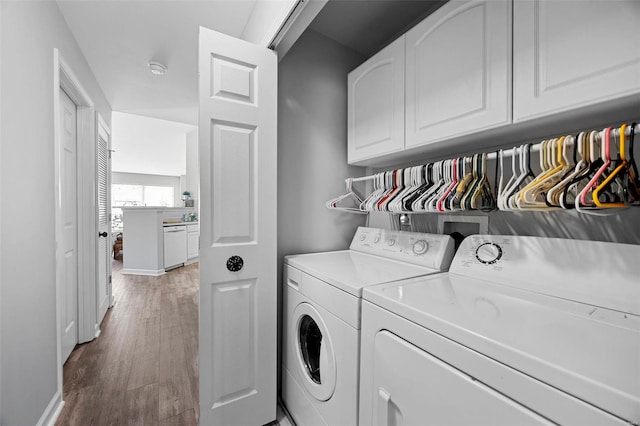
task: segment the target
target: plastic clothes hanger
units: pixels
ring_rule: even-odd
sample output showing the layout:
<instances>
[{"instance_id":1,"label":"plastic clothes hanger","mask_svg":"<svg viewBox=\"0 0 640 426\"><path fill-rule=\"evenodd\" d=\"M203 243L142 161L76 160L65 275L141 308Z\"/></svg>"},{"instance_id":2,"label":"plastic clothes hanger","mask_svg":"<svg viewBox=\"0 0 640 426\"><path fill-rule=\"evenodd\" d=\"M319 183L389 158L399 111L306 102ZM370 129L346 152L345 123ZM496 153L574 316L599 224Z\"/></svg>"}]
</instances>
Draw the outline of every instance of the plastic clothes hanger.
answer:
<instances>
[{"instance_id":1,"label":"plastic clothes hanger","mask_svg":"<svg viewBox=\"0 0 640 426\"><path fill-rule=\"evenodd\" d=\"M457 211L461 210L461 202L462 198L466 192L473 178L472 171L472 157L464 157L463 161L462 176L456 188L452 193L453 195L450 200L449 205L449 210L453 211Z\"/></svg>"},{"instance_id":2,"label":"plastic clothes hanger","mask_svg":"<svg viewBox=\"0 0 640 426\"><path fill-rule=\"evenodd\" d=\"M413 203L425 192L433 185L432 174L433 164L427 164L417 177L417 181L421 183L415 191L414 191L403 200L403 211L416 211L413 207Z\"/></svg>"},{"instance_id":3,"label":"plastic clothes hanger","mask_svg":"<svg viewBox=\"0 0 640 426\"><path fill-rule=\"evenodd\" d=\"M406 194L411 192L415 187L415 171L416 167L404 168L403 177L404 187L387 205L387 210L391 212L402 213L402 201Z\"/></svg>"},{"instance_id":4,"label":"plastic clothes hanger","mask_svg":"<svg viewBox=\"0 0 640 426\"><path fill-rule=\"evenodd\" d=\"M369 195L361 204L361 210L366 211L373 211L373 206L385 190L384 183L384 173L378 173L374 176L373 185L373 191Z\"/></svg>"},{"instance_id":5,"label":"plastic clothes hanger","mask_svg":"<svg viewBox=\"0 0 640 426\"><path fill-rule=\"evenodd\" d=\"M563 193L560 199L561 203L566 208L575 208L580 193L602 165L605 161L600 157L601 149L601 139L598 131L590 131L588 137L588 147L585 153L587 166L582 173L578 175L564 188Z\"/></svg>"},{"instance_id":6,"label":"plastic clothes hanger","mask_svg":"<svg viewBox=\"0 0 640 426\"><path fill-rule=\"evenodd\" d=\"M619 130L619 154L620 159L616 162L616 168L606 177L604 181L595 188L592 193L592 198L595 205L600 208L623 208L628 207L626 203L618 200L611 202L600 202L600 195L602 191L609 189L613 182L617 180L621 190L624 190L624 185L623 178L627 167L626 150L625 141L626 137L625 132L627 125L623 124ZM622 193L620 199L623 199L624 195Z\"/></svg>"},{"instance_id":7,"label":"plastic clothes hanger","mask_svg":"<svg viewBox=\"0 0 640 426\"><path fill-rule=\"evenodd\" d=\"M403 179L404 173L404 169L397 169L392 171L392 177L391 188L378 202L376 207L378 211L388 211L388 205L394 198L398 194L404 189L404 183Z\"/></svg>"},{"instance_id":8,"label":"plastic clothes hanger","mask_svg":"<svg viewBox=\"0 0 640 426\"><path fill-rule=\"evenodd\" d=\"M440 172L441 182L438 188L425 200L424 205L424 210L432 212L438 212L437 205L438 200L442 197L443 194L451 184L451 178L452 160L444 160L441 167Z\"/></svg>"},{"instance_id":9,"label":"plastic clothes hanger","mask_svg":"<svg viewBox=\"0 0 640 426\"><path fill-rule=\"evenodd\" d=\"M639 176L634 156L634 142L637 123L633 121L629 127L629 134L628 165L627 174L625 177L625 185L627 193L627 200L630 205L638 205L640 202L640 174Z\"/></svg>"},{"instance_id":10,"label":"plastic clothes hanger","mask_svg":"<svg viewBox=\"0 0 640 426\"><path fill-rule=\"evenodd\" d=\"M353 179L349 177L346 181L346 193L338 197L333 199L326 202L326 207L333 210L337 210L363 214L367 214L367 212L361 210L359 206L361 205L362 201L362 197L353 187ZM346 200L351 201L354 206L342 206L338 204Z\"/></svg>"},{"instance_id":11,"label":"plastic clothes hanger","mask_svg":"<svg viewBox=\"0 0 640 426\"><path fill-rule=\"evenodd\" d=\"M568 171L557 184L550 188L547 194L547 202L553 207L559 207L567 210L567 205L564 204L562 195L565 188L578 176L585 170L588 169L587 152L588 154L587 136L587 132L580 132L574 139L572 167ZM578 154L580 158L578 160Z\"/></svg>"},{"instance_id":12,"label":"plastic clothes hanger","mask_svg":"<svg viewBox=\"0 0 640 426\"><path fill-rule=\"evenodd\" d=\"M418 198L413 202L412 207L412 211L427 211L426 204L433 195L433 194L437 193L444 183L443 172L444 165L444 161L440 161L433 164L431 178L432 185L430 185L428 189Z\"/></svg>"},{"instance_id":13,"label":"plastic clothes hanger","mask_svg":"<svg viewBox=\"0 0 640 426\"><path fill-rule=\"evenodd\" d=\"M458 170L459 158L451 159L451 167L449 177L449 184L436 203L436 207L437 211L442 212L446 211L446 203L450 194L454 191L457 186L459 181L458 174Z\"/></svg>"},{"instance_id":14,"label":"plastic clothes hanger","mask_svg":"<svg viewBox=\"0 0 640 426\"><path fill-rule=\"evenodd\" d=\"M596 187L599 181L611 164L610 151L610 146L611 128L609 126L603 130L604 136L604 141L601 150L601 157L604 162L591 178L587 184L579 194L575 201L575 206L578 211L583 211L585 207L593 207L594 203L591 197L591 193Z\"/></svg>"},{"instance_id":15,"label":"plastic clothes hanger","mask_svg":"<svg viewBox=\"0 0 640 426\"><path fill-rule=\"evenodd\" d=\"M479 181L470 199L470 207L475 210L490 211L496 208L495 200L490 185L488 178L487 180L486 170L487 154L483 152L477 159Z\"/></svg>"},{"instance_id":16,"label":"plastic clothes hanger","mask_svg":"<svg viewBox=\"0 0 640 426\"><path fill-rule=\"evenodd\" d=\"M518 203L518 208L529 210L533 209L540 210L549 210L546 200L546 191L558 182L564 174L568 171L570 167L567 163L567 154L565 142L567 136L565 136L547 142L546 148L543 152L546 162L544 171L540 174L520 191Z\"/></svg>"},{"instance_id":17,"label":"plastic clothes hanger","mask_svg":"<svg viewBox=\"0 0 640 426\"><path fill-rule=\"evenodd\" d=\"M531 169L530 158L531 144L525 144L519 148L520 154L519 158L520 172L512 187L507 195L506 202L509 211L514 211L519 209L518 204L520 189L527 185L531 181L535 178L535 176ZM542 141L542 145L546 147L546 141ZM544 148L540 150L544 153Z\"/></svg>"},{"instance_id":18,"label":"plastic clothes hanger","mask_svg":"<svg viewBox=\"0 0 640 426\"><path fill-rule=\"evenodd\" d=\"M510 210L508 203L508 197L518 178L519 174L518 170L516 168L517 161L520 151L517 147L513 147L511 157L511 176L507 182L502 189L499 186L498 193L498 208L501 210L506 211ZM500 161L501 182L503 178L503 157ZM500 154L505 155L501 152Z\"/></svg>"}]
</instances>

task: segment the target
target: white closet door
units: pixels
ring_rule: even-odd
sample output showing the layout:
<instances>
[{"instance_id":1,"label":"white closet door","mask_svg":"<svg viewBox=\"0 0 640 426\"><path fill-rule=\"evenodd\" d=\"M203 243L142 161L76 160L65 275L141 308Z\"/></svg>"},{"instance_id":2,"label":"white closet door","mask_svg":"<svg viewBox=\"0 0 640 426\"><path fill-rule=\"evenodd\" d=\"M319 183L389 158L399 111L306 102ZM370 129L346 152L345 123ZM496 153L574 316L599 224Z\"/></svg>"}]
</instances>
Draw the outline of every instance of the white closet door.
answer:
<instances>
[{"instance_id":1,"label":"white closet door","mask_svg":"<svg viewBox=\"0 0 640 426\"><path fill-rule=\"evenodd\" d=\"M98 215L97 219L98 227L98 248L97 252L98 278L97 283L98 283L96 295L97 299L97 324L99 325L104 317L108 308L111 304L111 256L112 246L111 239L110 206L110 176L111 172L110 147L110 132L102 119L98 114L98 132L96 156L97 166L97 201Z\"/></svg>"},{"instance_id":2,"label":"white closet door","mask_svg":"<svg viewBox=\"0 0 640 426\"><path fill-rule=\"evenodd\" d=\"M276 419L276 353L277 349L276 326L276 278L277 94L277 56L273 51L201 27L199 44L200 102L199 133L201 217L200 284L200 423L204 425L260 425Z\"/></svg>"},{"instance_id":3,"label":"white closet door","mask_svg":"<svg viewBox=\"0 0 640 426\"><path fill-rule=\"evenodd\" d=\"M624 97L639 97L640 90L640 0L588 1L521 0L514 2L514 121L521 121Z\"/></svg>"},{"instance_id":4,"label":"white closet door","mask_svg":"<svg viewBox=\"0 0 640 426\"><path fill-rule=\"evenodd\" d=\"M61 272L62 280L62 293L60 297L62 352L62 362L65 362L78 342L78 219L77 190L77 107L68 95L60 88L60 138L61 144L60 197L62 217L62 244L63 267Z\"/></svg>"},{"instance_id":5,"label":"white closet door","mask_svg":"<svg viewBox=\"0 0 640 426\"><path fill-rule=\"evenodd\" d=\"M511 116L511 2L491 0L452 0L412 29L406 35L406 147L410 148L488 129L510 123Z\"/></svg>"}]
</instances>

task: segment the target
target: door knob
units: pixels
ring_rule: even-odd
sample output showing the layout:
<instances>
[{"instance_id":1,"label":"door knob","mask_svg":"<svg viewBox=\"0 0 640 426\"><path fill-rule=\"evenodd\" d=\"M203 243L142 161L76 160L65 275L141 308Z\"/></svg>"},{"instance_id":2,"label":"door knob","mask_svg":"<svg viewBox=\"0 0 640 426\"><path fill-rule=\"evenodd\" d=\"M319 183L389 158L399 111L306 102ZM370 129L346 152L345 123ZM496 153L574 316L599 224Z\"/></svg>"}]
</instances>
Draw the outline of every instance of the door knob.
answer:
<instances>
[{"instance_id":1,"label":"door knob","mask_svg":"<svg viewBox=\"0 0 640 426\"><path fill-rule=\"evenodd\" d=\"M243 266L243 259L239 256L235 255L233 256L232 256L227 260L226 265L227 269L232 272L237 272L241 270Z\"/></svg>"},{"instance_id":2,"label":"door knob","mask_svg":"<svg viewBox=\"0 0 640 426\"><path fill-rule=\"evenodd\" d=\"M106 232L99 232L98 235L100 237L105 237L105 239L108 235L109 234L105 231Z\"/></svg>"}]
</instances>

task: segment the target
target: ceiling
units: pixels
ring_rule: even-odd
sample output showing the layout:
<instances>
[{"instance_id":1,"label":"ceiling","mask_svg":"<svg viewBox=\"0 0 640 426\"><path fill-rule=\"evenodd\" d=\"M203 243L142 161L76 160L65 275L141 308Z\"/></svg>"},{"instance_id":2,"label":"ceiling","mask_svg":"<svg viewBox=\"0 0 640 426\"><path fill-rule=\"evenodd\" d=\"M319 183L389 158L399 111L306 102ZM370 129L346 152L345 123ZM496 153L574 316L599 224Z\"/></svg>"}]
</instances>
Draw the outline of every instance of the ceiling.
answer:
<instances>
[{"instance_id":1,"label":"ceiling","mask_svg":"<svg viewBox=\"0 0 640 426\"><path fill-rule=\"evenodd\" d=\"M444 4L446 0L330 0L326 6L322 9L310 26L310 28L359 53L364 57L368 58Z\"/></svg>"},{"instance_id":2,"label":"ceiling","mask_svg":"<svg viewBox=\"0 0 640 426\"><path fill-rule=\"evenodd\" d=\"M159 1L139 0L119 1L107 0L58 0L59 7L69 27L77 41L113 110L197 125L198 102L197 83L197 48L199 25L236 37L241 37L253 10L257 0L196 1L188 0ZM157 76L150 73L147 65L150 60L161 62L169 68L165 76Z\"/></svg>"},{"instance_id":3,"label":"ceiling","mask_svg":"<svg viewBox=\"0 0 640 426\"><path fill-rule=\"evenodd\" d=\"M283 10L292 0L57 0L60 9L113 110L133 114L195 125L198 117L197 44L199 27L203 26L240 38L252 37L261 39L274 24L263 22L277 20L272 11L270 15L264 9ZM439 0L330 0L311 24L311 28L367 57L379 50L409 27L443 3ZM163 77L150 74L147 64L152 60L165 64L169 70Z\"/></svg>"}]
</instances>

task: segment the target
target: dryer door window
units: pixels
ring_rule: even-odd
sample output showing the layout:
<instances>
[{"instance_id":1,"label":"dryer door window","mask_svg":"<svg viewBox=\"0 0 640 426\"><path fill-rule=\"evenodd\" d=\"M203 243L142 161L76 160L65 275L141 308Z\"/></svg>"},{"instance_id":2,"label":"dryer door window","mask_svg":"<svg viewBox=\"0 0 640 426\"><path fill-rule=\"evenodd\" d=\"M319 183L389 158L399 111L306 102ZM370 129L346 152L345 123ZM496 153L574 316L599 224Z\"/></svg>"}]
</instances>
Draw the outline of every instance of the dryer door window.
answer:
<instances>
[{"instance_id":1,"label":"dryer door window","mask_svg":"<svg viewBox=\"0 0 640 426\"><path fill-rule=\"evenodd\" d=\"M336 385L336 364L335 355L328 330L319 312L311 305L307 303L302 303L294 310L295 328L289 332L293 333L292 340L296 342L299 368L302 384L313 397L320 401L326 401L332 396Z\"/></svg>"}]
</instances>

